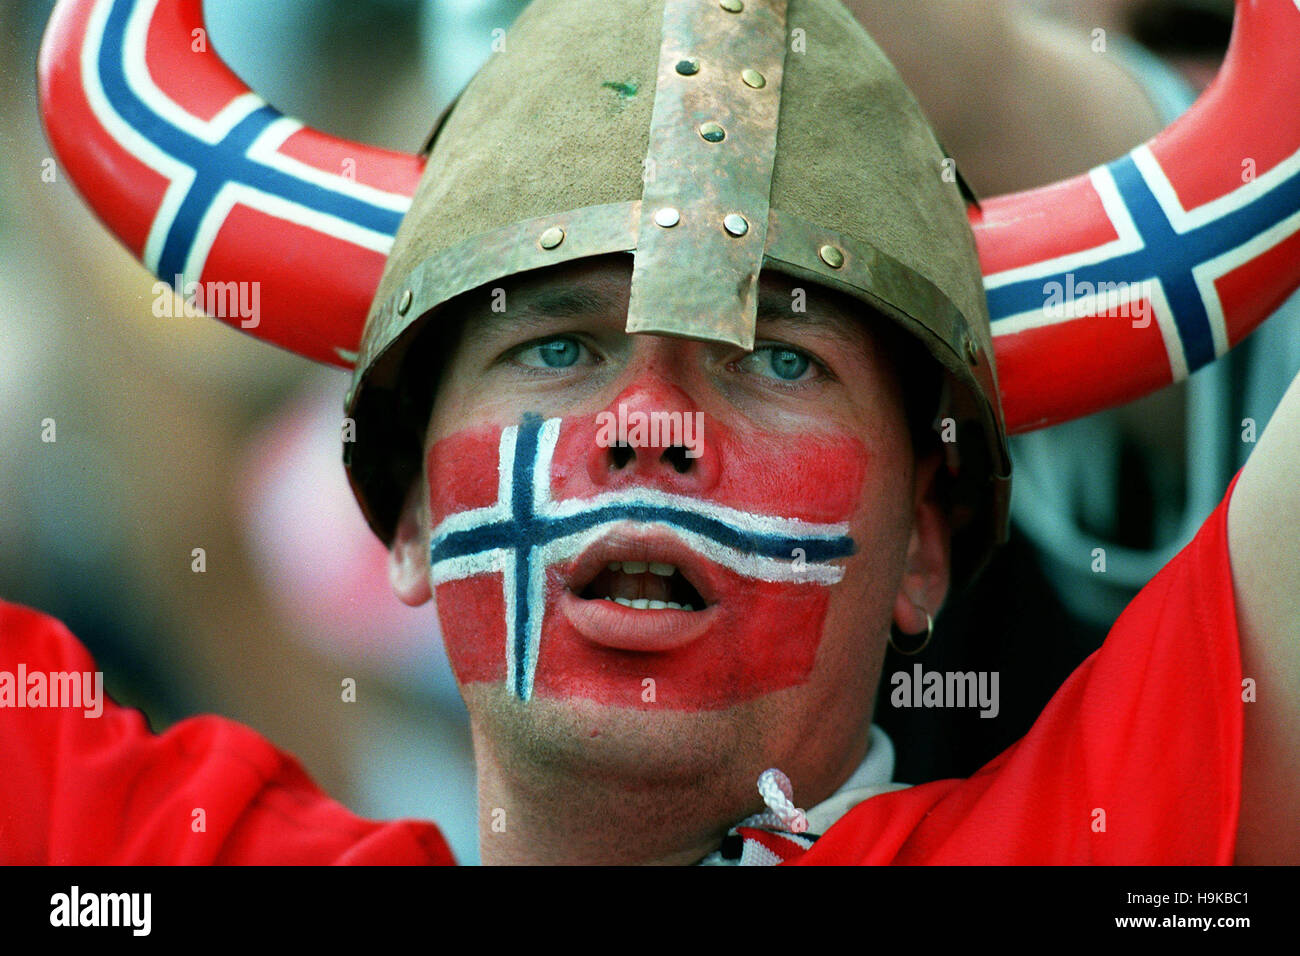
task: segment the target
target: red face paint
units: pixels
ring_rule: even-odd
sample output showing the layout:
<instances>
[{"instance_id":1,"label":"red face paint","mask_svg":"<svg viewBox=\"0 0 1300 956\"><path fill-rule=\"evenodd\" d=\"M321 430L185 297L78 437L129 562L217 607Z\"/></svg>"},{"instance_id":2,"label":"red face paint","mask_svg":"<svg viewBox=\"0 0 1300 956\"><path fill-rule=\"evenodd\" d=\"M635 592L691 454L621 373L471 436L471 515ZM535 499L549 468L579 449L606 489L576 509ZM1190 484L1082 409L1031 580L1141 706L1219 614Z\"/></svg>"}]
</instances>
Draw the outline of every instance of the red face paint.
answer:
<instances>
[{"instance_id":1,"label":"red face paint","mask_svg":"<svg viewBox=\"0 0 1300 956\"><path fill-rule=\"evenodd\" d=\"M806 681L813 667L829 602L829 587L842 576L841 560L855 549L847 529L866 474L866 450L849 434L796 435L730 430L711 419L704 421L702 454L693 460L665 453L674 438L621 450L608 448L608 420L590 416L543 421L530 415L520 426L470 429L441 440L429 452L432 575L449 658L460 682L505 682L518 697L580 697L615 706L695 710L725 707ZM600 592L641 588L665 601L692 594L695 611L633 609L605 599ZM653 562L661 574L636 570Z\"/></svg>"}]
</instances>

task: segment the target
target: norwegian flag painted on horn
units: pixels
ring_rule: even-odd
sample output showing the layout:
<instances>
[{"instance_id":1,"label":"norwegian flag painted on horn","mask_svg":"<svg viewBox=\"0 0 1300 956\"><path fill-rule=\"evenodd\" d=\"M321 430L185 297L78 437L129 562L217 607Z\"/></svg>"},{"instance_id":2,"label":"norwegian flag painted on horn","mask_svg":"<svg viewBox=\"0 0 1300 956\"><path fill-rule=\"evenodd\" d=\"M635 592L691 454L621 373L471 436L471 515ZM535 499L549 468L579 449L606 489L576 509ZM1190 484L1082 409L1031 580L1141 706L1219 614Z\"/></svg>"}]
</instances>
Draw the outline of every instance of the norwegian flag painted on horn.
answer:
<instances>
[{"instance_id":1,"label":"norwegian flag painted on horn","mask_svg":"<svg viewBox=\"0 0 1300 956\"><path fill-rule=\"evenodd\" d=\"M91 207L139 260L156 276L188 296L215 283L258 283L259 315L216 314L233 325L317 361L351 366L366 314L396 232L423 168L419 159L330 137L282 115L253 93L221 62L205 29L201 0L63 0L54 11L41 52L40 88L47 133L58 158Z\"/></svg>"},{"instance_id":2,"label":"norwegian flag painted on horn","mask_svg":"<svg viewBox=\"0 0 1300 956\"><path fill-rule=\"evenodd\" d=\"M1286 300L1300 282L1300 90L1300 0L1240 0L1232 40L1222 71L1192 109L1161 134L1123 157L1075 179L988 202L971 214L984 272L1007 422L1010 432L1033 430L1129 401L1184 377L1227 352Z\"/></svg>"},{"instance_id":3,"label":"norwegian flag painted on horn","mask_svg":"<svg viewBox=\"0 0 1300 956\"><path fill-rule=\"evenodd\" d=\"M685 475L658 462L661 446L641 444L642 466L610 472L594 416L545 419L529 414L518 426L471 428L434 443L427 461L431 527L430 568L447 652L460 683L501 683L518 699L574 696L623 707L697 710L724 707L805 681L813 668L832 585L844 576L839 561L856 552L848 523L865 487L866 452L848 436L802 436L775 442L744 441L709 419L709 449ZM635 591L671 607L621 606L609 597Z\"/></svg>"}]
</instances>

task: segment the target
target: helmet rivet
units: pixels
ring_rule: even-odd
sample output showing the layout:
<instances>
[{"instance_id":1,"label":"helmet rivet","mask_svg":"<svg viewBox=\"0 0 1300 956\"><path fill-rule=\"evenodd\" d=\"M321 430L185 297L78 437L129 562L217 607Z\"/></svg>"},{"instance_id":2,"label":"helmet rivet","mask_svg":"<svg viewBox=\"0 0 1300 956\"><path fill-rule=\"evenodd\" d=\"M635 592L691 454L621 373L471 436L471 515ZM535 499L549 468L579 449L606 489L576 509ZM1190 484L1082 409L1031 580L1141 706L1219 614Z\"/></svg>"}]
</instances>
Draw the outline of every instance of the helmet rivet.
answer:
<instances>
[{"instance_id":1,"label":"helmet rivet","mask_svg":"<svg viewBox=\"0 0 1300 956\"><path fill-rule=\"evenodd\" d=\"M765 78L762 73L757 70L750 68L742 70L741 76L744 83L748 86L755 89L760 89L764 87L766 83Z\"/></svg>"},{"instance_id":2,"label":"helmet rivet","mask_svg":"<svg viewBox=\"0 0 1300 956\"><path fill-rule=\"evenodd\" d=\"M542 249L548 250L556 248L564 241L565 233L563 229L557 226L552 226L544 231L539 238L539 244Z\"/></svg>"},{"instance_id":3,"label":"helmet rivet","mask_svg":"<svg viewBox=\"0 0 1300 956\"><path fill-rule=\"evenodd\" d=\"M699 72L700 66L699 60L695 58L687 58L679 61L676 65L676 72L681 75L686 76L692 76Z\"/></svg>"},{"instance_id":4,"label":"helmet rivet","mask_svg":"<svg viewBox=\"0 0 1300 956\"><path fill-rule=\"evenodd\" d=\"M708 121L699 126L698 131L701 137L706 141L712 143L717 143L722 141L726 136L726 131L719 123L712 121Z\"/></svg>"},{"instance_id":5,"label":"helmet rivet","mask_svg":"<svg viewBox=\"0 0 1300 956\"><path fill-rule=\"evenodd\" d=\"M749 224L745 217L739 214L732 213L726 216L723 221L724 228L731 235L737 237L743 236L748 232Z\"/></svg>"},{"instance_id":6,"label":"helmet rivet","mask_svg":"<svg viewBox=\"0 0 1300 956\"><path fill-rule=\"evenodd\" d=\"M664 207L657 210L654 214L654 220L656 224L664 228L671 228L677 225L680 220L680 215L677 209L670 207Z\"/></svg>"},{"instance_id":7,"label":"helmet rivet","mask_svg":"<svg viewBox=\"0 0 1300 956\"><path fill-rule=\"evenodd\" d=\"M963 333L963 343L966 356L971 365L976 365L978 362L979 348L978 344L967 334Z\"/></svg>"},{"instance_id":8,"label":"helmet rivet","mask_svg":"<svg viewBox=\"0 0 1300 956\"><path fill-rule=\"evenodd\" d=\"M397 309L399 315L405 315L409 311L413 298L412 292L409 288L404 290L400 298Z\"/></svg>"},{"instance_id":9,"label":"helmet rivet","mask_svg":"<svg viewBox=\"0 0 1300 956\"><path fill-rule=\"evenodd\" d=\"M719 4L722 9L728 12L735 13L743 12L744 6L743 0L720 0Z\"/></svg>"},{"instance_id":10,"label":"helmet rivet","mask_svg":"<svg viewBox=\"0 0 1300 956\"><path fill-rule=\"evenodd\" d=\"M832 244L827 244L820 247L819 251L819 255L823 262L832 268L837 269L841 268L844 262L844 257L842 251Z\"/></svg>"}]
</instances>

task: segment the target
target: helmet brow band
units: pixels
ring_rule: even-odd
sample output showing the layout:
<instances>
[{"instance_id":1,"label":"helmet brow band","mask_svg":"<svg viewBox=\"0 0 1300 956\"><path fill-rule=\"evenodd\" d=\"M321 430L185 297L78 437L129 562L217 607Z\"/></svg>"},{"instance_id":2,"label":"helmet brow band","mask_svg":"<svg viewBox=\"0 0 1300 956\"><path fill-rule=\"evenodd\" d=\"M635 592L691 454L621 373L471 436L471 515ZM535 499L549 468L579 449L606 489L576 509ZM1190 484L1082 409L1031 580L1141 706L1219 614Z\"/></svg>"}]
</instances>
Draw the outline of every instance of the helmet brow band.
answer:
<instances>
[{"instance_id":1,"label":"helmet brow band","mask_svg":"<svg viewBox=\"0 0 1300 956\"><path fill-rule=\"evenodd\" d=\"M644 202L635 201L592 206L533 218L473 237L430 256L411 271L397 291L375 309L357 366L368 368L408 329L412 321L451 299L485 284L539 268L612 253L641 251L636 245L638 224L644 220ZM815 225L781 210L769 209L762 224L766 249L760 249L755 274L765 265L857 297L901 321L921 337L937 339L951 369L966 363L987 390L995 389L988 357L969 335L958 309L933 283L868 242ZM694 329L677 328L666 332L696 338L713 338ZM659 328L632 331L659 333Z\"/></svg>"}]
</instances>

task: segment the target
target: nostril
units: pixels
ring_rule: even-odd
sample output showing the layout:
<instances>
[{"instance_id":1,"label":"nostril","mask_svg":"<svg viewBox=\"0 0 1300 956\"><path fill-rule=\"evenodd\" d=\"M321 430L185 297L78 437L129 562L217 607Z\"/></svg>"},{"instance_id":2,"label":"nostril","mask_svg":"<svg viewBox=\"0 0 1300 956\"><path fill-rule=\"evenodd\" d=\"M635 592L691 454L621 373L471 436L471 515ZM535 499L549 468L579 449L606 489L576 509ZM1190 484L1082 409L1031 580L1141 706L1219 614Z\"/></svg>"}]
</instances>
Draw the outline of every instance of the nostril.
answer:
<instances>
[{"instance_id":1,"label":"nostril","mask_svg":"<svg viewBox=\"0 0 1300 956\"><path fill-rule=\"evenodd\" d=\"M669 464L680 474L684 474L691 469L693 463L691 458L687 457L687 449L683 446L674 445L666 449L661 456L660 461Z\"/></svg>"},{"instance_id":2,"label":"nostril","mask_svg":"<svg viewBox=\"0 0 1300 956\"><path fill-rule=\"evenodd\" d=\"M624 443L621 443L610 448L610 453L612 464L615 469L623 469L635 456L634 448Z\"/></svg>"}]
</instances>

